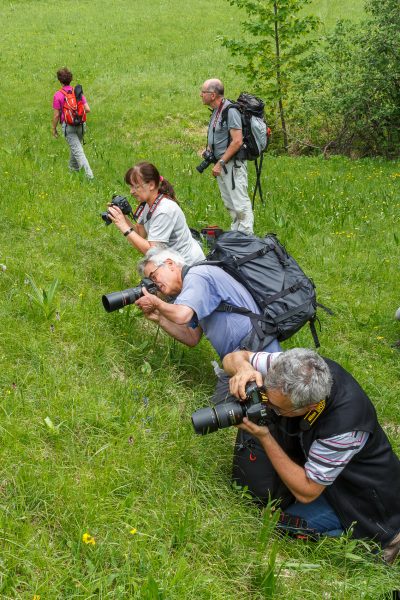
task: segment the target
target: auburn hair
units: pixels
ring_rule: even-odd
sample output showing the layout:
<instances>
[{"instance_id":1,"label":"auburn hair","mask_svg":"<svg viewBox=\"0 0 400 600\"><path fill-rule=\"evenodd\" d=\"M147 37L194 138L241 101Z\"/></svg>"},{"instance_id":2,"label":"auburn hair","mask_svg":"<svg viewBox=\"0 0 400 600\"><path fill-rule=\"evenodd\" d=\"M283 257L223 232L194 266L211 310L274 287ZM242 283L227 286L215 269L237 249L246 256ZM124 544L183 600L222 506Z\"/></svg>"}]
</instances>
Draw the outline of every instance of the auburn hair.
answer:
<instances>
[{"instance_id":1,"label":"auburn hair","mask_svg":"<svg viewBox=\"0 0 400 600\"><path fill-rule=\"evenodd\" d=\"M130 168L125 175L125 181L127 185L138 184L140 180L146 183L154 182L159 192L164 194L176 202L177 202L174 189L171 183L161 176L157 168L151 163L144 161L142 161Z\"/></svg>"}]
</instances>

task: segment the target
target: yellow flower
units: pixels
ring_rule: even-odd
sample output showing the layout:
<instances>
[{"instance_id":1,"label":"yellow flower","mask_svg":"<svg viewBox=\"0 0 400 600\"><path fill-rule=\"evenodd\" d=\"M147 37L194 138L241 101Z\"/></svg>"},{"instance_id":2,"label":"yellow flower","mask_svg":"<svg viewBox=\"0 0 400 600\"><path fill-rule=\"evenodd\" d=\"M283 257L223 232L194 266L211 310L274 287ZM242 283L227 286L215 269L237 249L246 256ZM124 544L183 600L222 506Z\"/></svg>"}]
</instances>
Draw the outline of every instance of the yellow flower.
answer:
<instances>
[{"instance_id":1,"label":"yellow flower","mask_svg":"<svg viewBox=\"0 0 400 600\"><path fill-rule=\"evenodd\" d=\"M40 600L40 595L36 595L36 593L33 597L33 600Z\"/></svg>"},{"instance_id":2,"label":"yellow flower","mask_svg":"<svg viewBox=\"0 0 400 600\"><path fill-rule=\"evenodd\" d=\"M382 340L385 338L382 336L377 336L376 339L378 340Z\"/></svg>"},{"instance_id":3,"label":"yellow flower","mask_svg":"<svg viewBox=\"0 0 400 600\"><path fill-rule=\"evenodd\" d=\"M130 530L130 534L135 535L137 533L137 529L136 528L133 528Z\"/></svg>"},{"instance_id":4,"label":"yellow flower","mask_svg":"<svg viewBox=\"0 0 400 600\"><path fill-rule=\"evenodd\" d=\"M86 544L91 545L95 545L96 543L95 538L88 533L84 533L82 536L82 541Z\"/></svg>"}]
</instances>

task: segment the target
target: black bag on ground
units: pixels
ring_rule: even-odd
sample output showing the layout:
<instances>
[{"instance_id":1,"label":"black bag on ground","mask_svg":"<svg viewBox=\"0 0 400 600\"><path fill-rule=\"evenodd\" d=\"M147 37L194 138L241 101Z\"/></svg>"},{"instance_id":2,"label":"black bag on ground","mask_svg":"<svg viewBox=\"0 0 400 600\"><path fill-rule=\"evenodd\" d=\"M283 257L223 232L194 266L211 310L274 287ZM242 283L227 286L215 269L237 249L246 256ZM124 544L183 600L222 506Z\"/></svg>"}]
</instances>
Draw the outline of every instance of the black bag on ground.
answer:
<instances>
[{"instance_id":1,"label":"black bag on ground","mask_svg":"<svg viewBox=\"0 0 400 600\"><path fill-rule=\"evenodd\" d=\"M260 314L253 313L249 309L235 307L223 302L216 310L247 315L252 320L253 330L243 342L242 347L255 351L263 348L276 337L280 342L290 337L300 329L305 323L309 322L316 347L319 346L315 325L317 304L314 284L305 274L292 256L291 257L275 235L271 233L262 238L234 231L220 234L207 258L207 263L221 267L244 286L250 293L261 310ZM257 336L258 343L254 344Z\"/></svg>"},{"instance_id":2,"label":"black bag on ground","mask_svg":"<svg viewBox=\"0 0 400 600\"><path fill-rule=\"evenodd\" d=\"M232 481L243 488L246 487L253 497L259 502L263 504L267 503L269 499L276 500L280 500L280 507L284 509L290 504L296 500L289 490L279 477L258 439L253 437L245 431L239 430L236 439L233 458L232 475Z\"/></svg>"},{"instance_id":3,"label":"black bag on ground","mask_svg":"<svg viewBox=\"0 0 400 600\"><path fill-rule=\"evenodd\" d=\"M256 501L265 504L270 498L281 501L280 508L285 508L294 501L294 497L279 477L259 441L243 430L238 430L233 455L232 480L235 484L247 489ZM301 450L297 436L285 436L281 430L271 424L270 429L271 433L285 451L295 462L300 464L302 459ZM211 404L215 405L234 400L240 402L229 393L229 377L224 373L219 373L218 379L214 393L210 400ZM287 425L291 426L291 422Z\"/></svg>"}]
</instances>

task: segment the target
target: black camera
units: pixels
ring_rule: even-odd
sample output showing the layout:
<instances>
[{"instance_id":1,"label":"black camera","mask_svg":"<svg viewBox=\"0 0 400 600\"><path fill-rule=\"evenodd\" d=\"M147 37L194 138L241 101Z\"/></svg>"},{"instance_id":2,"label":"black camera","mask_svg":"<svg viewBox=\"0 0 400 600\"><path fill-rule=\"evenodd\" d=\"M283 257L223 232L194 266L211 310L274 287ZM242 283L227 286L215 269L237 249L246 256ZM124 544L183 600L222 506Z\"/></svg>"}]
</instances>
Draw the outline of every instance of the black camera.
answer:
<instances>
[{"instance_id":1,"label":"black camera","mask_svg":"<svg viewBox=\"0 0 400 600\"><path fill-rule=\"evenodd\" d=\"M133 217L132 207L126 197L119 195L113 195L111 205L117 207L121 210L124 215L129 215ZM113 223L109 216L109 211L101 213L101 217L106 225Z\"/></svg>"},{"instance_id":2,"label":"black camera","mask_svg":"<svg viewBox=\"0 0 400 600\"><path fill-rule=\"evenodd\" d=\"M204 160L199 164L196 168L199 173L203 173L205 169L207 169L208 168L210 164L215 164L217 161L212 151L211 151L207 149L203 152L202 156Z\"/></svg>"},{"instance_id":3,"label":"black camera","mask_svg":"<svg viewBox=\"0 0 400 600\"><path fill-rule=\"evenodd\" d=\"M112 312L126 306L134 303L138 299L143 296L142 290L143 286L149 293L154 294L158 291L156 284L148 278L144 278L136 287L117 292L115 292L102 296L102 302L104 307L107 312Z\"/></svg>"},{"instance_id":4,"label":"black camera","mask_svg":"<svg viewBox=\"0 0 400 600\"><path fill-rule=\"evenodd\" d=\"M266 404L268 399L264 387L258 387L253 381L246 386L246 399L242 403L238 400L222 402L211 407L205 407L195 411L192 415L192 422L194 429L197 434L204 435L220 429L240 424L244 417L257 424L262 425L270 425L276 422L276 415Z\"/></svg>"}]
</instances>

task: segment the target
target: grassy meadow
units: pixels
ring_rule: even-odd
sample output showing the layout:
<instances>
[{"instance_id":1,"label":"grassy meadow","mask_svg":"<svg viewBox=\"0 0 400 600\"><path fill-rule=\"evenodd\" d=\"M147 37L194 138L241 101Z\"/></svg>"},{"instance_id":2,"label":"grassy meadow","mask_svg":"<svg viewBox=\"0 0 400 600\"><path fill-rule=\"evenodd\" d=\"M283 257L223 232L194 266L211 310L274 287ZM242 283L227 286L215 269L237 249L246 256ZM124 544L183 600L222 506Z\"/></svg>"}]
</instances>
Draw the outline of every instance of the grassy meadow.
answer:
<instances>
[{"instance_id":1,"label":"grassy meadow","mask_svg":"<svg viewBox=\"0 0 400 600\"><path fill-rule=\"evenodd\" d=\"M209 112L200 103L199 90L205 78L216 74L224 80L230 98L248 86L229 67L231 59L215 39L218 34L239 33L241 14L224 1L100 0L3 0L0 9L2 32L0 60L3 86L1 154L0 285L0 440L0 599L46 600L99 598L159 600L382 599L400 584L400 565L389 568L373 557L373 546L345 538L309 543L278 538L269 514L252 505L245 491L230 487L230 470L235 430L226 430L201 438L194 435L190 421L192 411L206 404L214 386L213 351L205 340L195 349L187 349L159 332L133 307L108 315L103 309L100 295L137 284L135 266L139 257L114 227L105 227L99 216L113 193L128 193L122 176L138 160L150 159L174 185L191 227L218 224L227 229L230 223L209 170L201 175L195 170L204 141ZM319 300L335 312L334 318L321 313L321 353L335 359L354 374L372 398L394 448L400 454L399 350L392 347L400 335L394 312L400 304L399 271L399 161L275 157L269 153L262 173L266 204L256 203L256 233L276 232L316 284ZM96 179L91 183L67 170L68 150L65 140L51 138L51 97L57 89L56 69L67 64L83 87L91 107L85 149ZM306 327L283 347L312 346L312 337ZM331 3L341 17L346 4L320 2L321 15L333 22ZM361 2L351 4L355 17L361 10Z\"/></svg>"}]
</instances>

